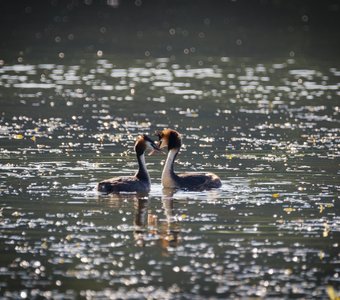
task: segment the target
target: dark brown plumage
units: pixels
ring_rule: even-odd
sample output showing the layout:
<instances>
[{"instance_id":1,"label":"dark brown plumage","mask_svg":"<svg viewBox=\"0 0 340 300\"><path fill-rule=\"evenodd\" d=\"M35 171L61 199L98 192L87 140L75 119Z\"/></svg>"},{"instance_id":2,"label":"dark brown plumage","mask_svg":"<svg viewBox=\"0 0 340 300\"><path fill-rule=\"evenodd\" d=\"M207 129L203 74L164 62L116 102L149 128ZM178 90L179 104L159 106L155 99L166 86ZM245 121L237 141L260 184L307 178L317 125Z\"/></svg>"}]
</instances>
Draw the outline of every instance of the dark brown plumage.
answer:
<instances>
[{"instance_id":1,"label":"dark brown plumage","mask_svg":"<svg viewBox=\"0 0 340 300\"><path fill-rule=\"evenodd\" d=\"M159 147L146 135L142 135L137 138L134 149L136 153L138 162L139 168L134 176L127 176L115 177L101 181L102 182L98 183L97 189L99 192L108 193L133 192L149 192L150 190L151 182L150 177L146 168L144 154L147 149L159 151Z\"/></svg>"}]
</instances>

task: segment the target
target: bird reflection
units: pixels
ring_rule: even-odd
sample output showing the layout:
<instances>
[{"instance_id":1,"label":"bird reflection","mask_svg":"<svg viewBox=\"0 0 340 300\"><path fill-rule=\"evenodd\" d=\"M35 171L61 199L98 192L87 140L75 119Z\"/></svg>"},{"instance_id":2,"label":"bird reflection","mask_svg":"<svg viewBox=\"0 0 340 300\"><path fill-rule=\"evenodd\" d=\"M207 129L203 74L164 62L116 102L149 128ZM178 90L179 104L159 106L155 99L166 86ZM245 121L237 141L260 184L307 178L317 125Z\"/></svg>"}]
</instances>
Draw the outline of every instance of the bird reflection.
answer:
<instances>
[{"instance_id":1,"label":"bird reflection","mask_svg":"<svg viewBox=\"0 0 340 300\"><path fill-rule=\"evenodd\" d=\"M115 209L121 208L122 204L126 201L130 201L147 200L149 194L146 192L142 192L138 193L129 193L115 194L101 195L97 195L97 200L98 204L105 203L105 206L107 206L111 208L117 208Z\"/></svg>"},{"instance_id":2,"label":"bird reflection","mask_svg":"<svg viewBox=\"0 0 340 300\"><path fill-rule=\"evenodd\" d=\"M148 199L142 198L135 200L134 205L135 210L134 221L134 238L136 242L136 245L141 246L145 246L145 236L147 233L147 227L149 222L148 209Z\"/></svg>"},{"instance_id":3,"label":"bird reflection","mask_svg":"<svg viewBox=\"0 0 340 300\"><path fill-rule=\"evenodd\" d=\"M162 205L165 218L159 220L157 215L153 213L151 209L149 209L149 201L144 198L138 199L135 201L134 230L134 237L137 246L145 247L146 241L155 240L159 240L162 249L167 250L170 248L175 248L179 245L180 239L179 235L180 231L180 227L174 214L174 205L173 192L163 190L162 201Z\"/></svg>"},{"instance_id":4,"label":"bird reflection","mask_svg":"<svg viewBox=\"0 0 340 300\"><path fill-rule=\"evenodd\" d=\"M161 248L166 251L162 255L167 255L169 249L177 247L181 241L180 236L180 227L177 216L174 211L174 204L175 202L174 197L175 190L171 189L163 189L162 200L162 205L164 216L164 218L160 218L154 213L150 207L149 196L147 193L135 194L111 194L104 197L101 196L96 199L100 203L105 202L105 205L118 210L127 201L133 201L134 205L133 228L133 235L136 245L140 247L144 247L148 241L148 243L156 241L159 241Z\"/></svg>"},{"instance_id":5,"label":"bird reflection","mask_svg":"<svg viewBox=\"0 0 340 300\"><path fill-rule=\"evenodd\" d=\"M163 189L163 194L162 199L163 209L166 219L166 221L162 224L161 229L161 243L163 249L168 249L169 247L176 248L179 244L180 240L179 235L180 231L180 227L176 219L176 215L174 213L174 200L173 196L175 189Z\"/></svg>"}]
</instances>

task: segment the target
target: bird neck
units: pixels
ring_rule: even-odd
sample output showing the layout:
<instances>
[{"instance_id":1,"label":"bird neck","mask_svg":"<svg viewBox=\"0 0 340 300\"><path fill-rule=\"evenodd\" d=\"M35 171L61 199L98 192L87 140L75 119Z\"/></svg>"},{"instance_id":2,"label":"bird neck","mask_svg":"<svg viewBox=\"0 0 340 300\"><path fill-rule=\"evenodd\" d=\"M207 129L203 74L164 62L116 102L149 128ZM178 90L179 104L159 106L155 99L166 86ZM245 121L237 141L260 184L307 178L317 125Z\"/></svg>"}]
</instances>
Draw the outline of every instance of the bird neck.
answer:
<instances>
[{"instance_id":1,"label":"bird neck","mask_svg":"<svg viewBox=\"0 0 340 300\"><path fill-rule=\"evenodd\" d=\"M137 159L139 167L137 173L134 175L140 180L146 181L150 182L150 178L148 172L146 168L145 158L144 153L141 155L137 155Z\"/></svg>"},{"instance_id":2,"label":"bird neck","mask_svg":"<svg viewBox=\"0 0 340 300\"><path fill-rule=\"evenodd\" d=\"M166 182L170 181L174 181L173 180L176 176L174 172L174 162L179 151L179 148L172 148L168 153L166 161L163 169L162 176L162 180L163 186L168 187L169 187L169 183Z\"/></svg>"}]
</instances>

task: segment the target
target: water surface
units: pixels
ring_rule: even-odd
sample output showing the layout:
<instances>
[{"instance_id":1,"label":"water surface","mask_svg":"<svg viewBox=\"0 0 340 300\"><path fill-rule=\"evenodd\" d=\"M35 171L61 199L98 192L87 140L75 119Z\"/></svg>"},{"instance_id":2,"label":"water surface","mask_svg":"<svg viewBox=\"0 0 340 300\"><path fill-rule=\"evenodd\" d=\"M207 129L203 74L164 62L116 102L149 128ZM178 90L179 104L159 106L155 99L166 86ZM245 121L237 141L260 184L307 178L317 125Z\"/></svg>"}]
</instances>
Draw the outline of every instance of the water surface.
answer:
<instances>
[{"instance_id":1,"label":"water surface","mask_svg":"<svg viewBox=\"0 0 340 300\"><path fill-rule=\"evenodd\" d=\"M337 67L316 61L308 65L292 58L275 61L222 57L205 58L152 58L129 60L99 57L82 63L6 64L0 68L1 108L0 127L0 195L1 253L0 292L3 298L95 298L199 299L207 297L220 298L326 298L339 288L339 81L340 71ZM138 134L147 133L156 138L153 132L167 127L175 128L183 134L183 149L179 155L176 170L213 171L222 178L222 189L200 192L169 191L161 189L160 178L165 155L147 157L148 168L152 178L152 189L149 195L100 195L94 190L98 181L112 176L133 174L137 166L132 147Z\"/></svg>"}]
</instances>

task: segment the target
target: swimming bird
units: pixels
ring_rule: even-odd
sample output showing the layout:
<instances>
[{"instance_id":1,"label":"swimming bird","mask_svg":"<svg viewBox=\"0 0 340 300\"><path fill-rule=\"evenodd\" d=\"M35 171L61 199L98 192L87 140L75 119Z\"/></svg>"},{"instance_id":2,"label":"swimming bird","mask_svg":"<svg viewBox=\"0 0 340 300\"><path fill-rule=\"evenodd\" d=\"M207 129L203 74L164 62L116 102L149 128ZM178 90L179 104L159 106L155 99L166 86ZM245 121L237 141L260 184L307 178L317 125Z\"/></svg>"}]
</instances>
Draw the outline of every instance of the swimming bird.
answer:
<instances>
[{"instance_id":1,"label":"swimming bird","mask_svg":"<svg viewBox=\"0 0 340 300\"><path fill-rule=\"evenodd\" d=\"M144 154L146 150L159 151L159 147L145 134L138 137L135 143L134 149L136 153L139 167L138 170L134 176L128 176L114 177L110 179L107 179L98 183L97 189L99 192L108 193L133 192L150 192L151 181L146 167Z\"/></svg>"},{"instance_id":2,"label":"swimming bird","mask_svg":"<svg viewBox=\"0 0 340 300\"><path fill-rule=\"evenodd\" d=\"M201 173L195 172L188 172L180 174L176 174L174 170L174 162L182 144L182 139L180 134L176 131L172 129L165 129L157 134L160 142L158 147L163 148L167 147L168 153L166 161L163 170L161 180L162 184L164 188L176 188L188 190L204 190L221 187L222 184L220 178L216 174L208 172Z\"/></svg>"}]
</instances>

